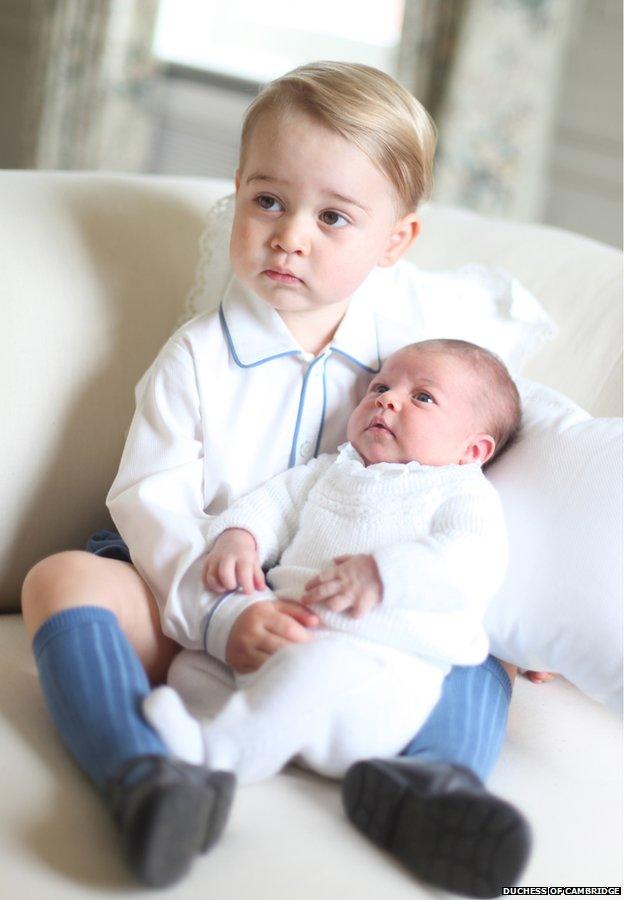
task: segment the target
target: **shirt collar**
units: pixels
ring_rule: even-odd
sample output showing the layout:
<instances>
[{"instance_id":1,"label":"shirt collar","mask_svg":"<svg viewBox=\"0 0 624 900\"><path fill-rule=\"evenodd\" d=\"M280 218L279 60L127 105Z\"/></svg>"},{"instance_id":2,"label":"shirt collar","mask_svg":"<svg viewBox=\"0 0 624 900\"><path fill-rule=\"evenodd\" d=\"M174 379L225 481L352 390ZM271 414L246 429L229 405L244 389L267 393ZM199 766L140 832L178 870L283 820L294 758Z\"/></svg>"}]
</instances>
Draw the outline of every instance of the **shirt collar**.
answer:
<instances>
[{"instance_id":1,"label":"shirt collar","mask_svg":"<svg viewBox=\"0 0 624 900\"><path fill-rule=\"evenodd\" d=\"M239 282L236 278L232 277L227 286L219 310L219 314L226 339L236 364L244 368L258 365L281 356L300 354L302 350L288 330L278 313Z\"/></svg>"},{"instance_id":2,"label":"shirt collar","mask_svg":"<svg viewBox=\"0 0 624 900\"><path fill-rule=\"evenodd\" d=\"M366 282L356 290L350 301L344 316L330 344L331 350L345 357L358 366L371 374L378 372L381 366L377 329L377 318Z\"/></svg>"},{"instance_id":3,"label":"shirt collar","mask_svg":"<svg viewBox=\"0 0 624 900\"><path fill-rule=\"evenodd\" d=\"M378 372L384 359L408 341L415 338L411 335L402 292L398 290L392 270L378 268L373 270L352 296L343 319L327 349L350 361L371 374ZM282 356L305 355L303 350L292 335L277 312L247 288L236 278L232 276L224 293L219 312L227 341L236 364L244 368L259 365ZM392 294L392 319L388 319L384 313L389 294Z\"/></svg>"},{"instance_id":4,"label":"shirt collar","mask_svg":"<svg viewBox=\"0 0 624 900\"><path fill-rule=\"evenodd\" d=\"M258 365L284 355L305 355L303 350L289 331L278 313L247 288L236 278L232 277L225 291L219 312L224 333L235 363L244 368ZM381 364L377 331L377 317L373 307L372 294L365 281L352 297L344 317L327 349L339 354L372 374L379 371Z\"/></svg>"}]
</instances>

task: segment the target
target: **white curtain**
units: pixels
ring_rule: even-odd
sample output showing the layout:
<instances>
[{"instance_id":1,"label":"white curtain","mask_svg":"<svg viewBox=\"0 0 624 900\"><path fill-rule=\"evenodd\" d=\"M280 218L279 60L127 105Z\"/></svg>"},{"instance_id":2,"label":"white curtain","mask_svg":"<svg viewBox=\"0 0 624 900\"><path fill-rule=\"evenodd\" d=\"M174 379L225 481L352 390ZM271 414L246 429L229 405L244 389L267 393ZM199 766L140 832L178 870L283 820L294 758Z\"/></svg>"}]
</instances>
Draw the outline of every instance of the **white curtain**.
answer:
<instances>
[{"instance_id":1,"label":"white curtain","mask_svg":"<svg viewBox=\"0 0 624 900\"><path fill-rule=\"evenodd\" d=\"M33 59L26 133L24 165L36 168L65 169L99 169L141 171L145 166L151 147L151 125L150 104L154 67L151 50L158 0L42 0L30 6Z\"/></svg>"},{"instance_id":2,"label":"white curtain","mask_svg":"<svg viewBox=\"0 0 624 900\"><path fill-rule=\"evenodd\" d=\"M487 214L524 220L539 219L545 202L545 174L549 159L562 62L575 0L407 0L398 77L431 109L439 129L439 147L436 165L434 199L439 202L471 208Z\"/></svg>"}]
</instances>

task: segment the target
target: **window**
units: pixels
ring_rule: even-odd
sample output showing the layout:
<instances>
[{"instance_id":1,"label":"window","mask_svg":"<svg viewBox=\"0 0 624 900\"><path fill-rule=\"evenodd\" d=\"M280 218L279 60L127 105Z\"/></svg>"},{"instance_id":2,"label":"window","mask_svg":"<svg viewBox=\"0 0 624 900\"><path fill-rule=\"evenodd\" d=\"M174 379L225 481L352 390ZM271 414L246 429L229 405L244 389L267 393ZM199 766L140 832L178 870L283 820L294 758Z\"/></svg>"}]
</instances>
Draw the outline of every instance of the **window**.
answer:
<instances>
[{"instance_id":1,"label":"window","mask_svg":"<svg viewBox=\"0 0 624 900\"><path fill-rule=\"evenodd\" d=\"M403 16L404 0L339 0L316 0L306 4L285 0L195 0L161 0L154 44L156 55L165 61L255 83L264 83L302 63L318 59L333 59L365 63L394 74Z\"/></svg>"}]
</instances>

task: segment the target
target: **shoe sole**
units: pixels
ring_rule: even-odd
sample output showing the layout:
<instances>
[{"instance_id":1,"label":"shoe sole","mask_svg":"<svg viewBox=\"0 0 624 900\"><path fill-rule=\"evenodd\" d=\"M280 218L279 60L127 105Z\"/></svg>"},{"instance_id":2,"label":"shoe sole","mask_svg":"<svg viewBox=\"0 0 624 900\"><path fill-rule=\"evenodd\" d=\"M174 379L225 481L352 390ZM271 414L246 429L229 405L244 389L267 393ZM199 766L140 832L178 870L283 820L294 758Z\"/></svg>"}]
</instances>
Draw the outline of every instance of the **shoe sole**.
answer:
<instances>
[{"instance_id":1,"label":"shoe sole","mask_svg":"<svg viewBox=\"0 0 624 900\"><path fill-rule=\"evenodd\" d=\"M205 852L216 843L225 826L231 806L234 790L234 778L227 773L215 772L208 775L205 789L191 784L174 783L158 787L146 800L134 824L133 832L139 839L130 839L126 854L139 880L147 887L166 887L179 881L189 869L195 856L201 852Z\"/></svg>"},{"instance_id":2,"label":"shoe sole","mask_svg":"<svg viewBox=\"0 0 624 900\"><path fill-rule=\"evenodd\" d=\"M475 898L488 898L500 895L503 886L513 886L524 867L530 851L530 833L526 823L514 807L493 795L460 791L423 796L410 789L410 783L380 761L365 761L350 767L343 784L343 801L346 813L355 826L377 845L387 850L422 880L449 891Z\"/></svg>"}]
</instances>

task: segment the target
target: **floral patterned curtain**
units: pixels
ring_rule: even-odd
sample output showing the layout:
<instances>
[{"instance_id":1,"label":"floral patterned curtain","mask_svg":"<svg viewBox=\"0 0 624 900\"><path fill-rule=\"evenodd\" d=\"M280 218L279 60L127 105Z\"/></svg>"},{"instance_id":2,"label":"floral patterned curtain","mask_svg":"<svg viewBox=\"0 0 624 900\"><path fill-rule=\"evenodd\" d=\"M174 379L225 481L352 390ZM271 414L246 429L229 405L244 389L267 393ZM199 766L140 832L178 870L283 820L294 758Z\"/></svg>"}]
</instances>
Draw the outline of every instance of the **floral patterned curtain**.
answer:
<instances>
[{"instance_id":1,"label":"floral patterned curtain","mask_svg":"<svg viewBox=\"0 0 624 900\"><path fill-rule=\"evenodd\" d=\"M573 0L406 0L404 31L399 64L399 77L429 108L439 128L439 146L436 166L434 199L439 202L468 207L488 214L527 220L539 218L545 199L544 175L548 161L562 60L573 12Z\"/></svg>"},{"instance_id":2,"label":"floral patterned curtain","mask_svg":"<svg viewBox=\"0 0 624 900\"><path fill-rule=\"evenodd\" d=\"M63 169L100 169L138 171L143 170L150 146L151 128L149 105L154 64L150 50L159 0L42 0L30 6L30 27L34 50L28 122L27 159L24 164L36 168Z\"/></svg>"}]
</instances>

